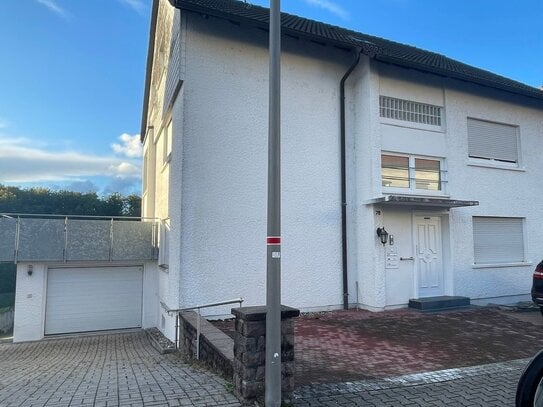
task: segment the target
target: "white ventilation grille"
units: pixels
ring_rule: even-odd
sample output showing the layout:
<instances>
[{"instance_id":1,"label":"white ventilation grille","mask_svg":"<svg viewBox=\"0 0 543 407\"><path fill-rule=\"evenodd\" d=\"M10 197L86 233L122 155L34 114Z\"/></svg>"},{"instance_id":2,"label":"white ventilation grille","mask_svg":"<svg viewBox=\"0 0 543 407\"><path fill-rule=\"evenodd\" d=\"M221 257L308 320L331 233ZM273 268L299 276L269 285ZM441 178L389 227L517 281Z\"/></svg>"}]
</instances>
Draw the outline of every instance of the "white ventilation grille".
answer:
<instances>
[{"instance_id":1,"label":"white ventilation grille","mask_svg":"<svg viewBox=\"0 0 543 407\"><path fill-rule=\"evenodd\" d=\"M441 126L442 122L442 107L428 104L411 101L384 96L380 96L380 116L385 118L423 124L437 126Z\"/></svg>"}]
</instances>

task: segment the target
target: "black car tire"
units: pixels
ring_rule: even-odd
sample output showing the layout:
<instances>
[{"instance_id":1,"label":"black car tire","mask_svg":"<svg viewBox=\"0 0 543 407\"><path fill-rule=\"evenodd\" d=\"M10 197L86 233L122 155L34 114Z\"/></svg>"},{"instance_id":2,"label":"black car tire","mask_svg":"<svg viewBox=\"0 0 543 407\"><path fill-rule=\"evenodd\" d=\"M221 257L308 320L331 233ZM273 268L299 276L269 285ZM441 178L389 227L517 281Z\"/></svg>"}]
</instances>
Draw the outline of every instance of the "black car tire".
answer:
<instances>
[{"instance_id":1,"label":"black car tire","mask_svg":"<svg viewBox=\"0 0 543 407\"><path fill-rule=\"evenodd\" d=\"M517 385L516 400L516 407L534 407L534 400L538 387L543 379L543 350L538 352L526 367L521 376Z\"/></svg>"}]
</instances>

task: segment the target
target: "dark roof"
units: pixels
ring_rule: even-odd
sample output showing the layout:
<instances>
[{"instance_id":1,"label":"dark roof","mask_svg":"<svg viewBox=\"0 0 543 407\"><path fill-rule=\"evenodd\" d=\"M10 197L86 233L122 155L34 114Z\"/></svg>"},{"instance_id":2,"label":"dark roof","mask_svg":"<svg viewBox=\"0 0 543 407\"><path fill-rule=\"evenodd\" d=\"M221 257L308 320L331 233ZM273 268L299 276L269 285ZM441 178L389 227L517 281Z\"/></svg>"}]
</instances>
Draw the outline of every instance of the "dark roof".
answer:
<instances>
[{"instance_id":1,"label":"dark roof","mask_svg":"<svg viewBox=\"0 0 543 407\"><path fill-rule=\"evenodd\" d=\"M529 97L543 100L543 91L538 89L493 73L460 62L439 54L381 38L293 15L282 13L282 29L285 34L303 37L337 46L352 48L359 47L363 53L380 61L420 70L482 85ZM241 1L229 0L169 0L177 8L197 12L221 18L252 24L266 29L269 24L269 9Z\"/></svg>"}]
</instances>

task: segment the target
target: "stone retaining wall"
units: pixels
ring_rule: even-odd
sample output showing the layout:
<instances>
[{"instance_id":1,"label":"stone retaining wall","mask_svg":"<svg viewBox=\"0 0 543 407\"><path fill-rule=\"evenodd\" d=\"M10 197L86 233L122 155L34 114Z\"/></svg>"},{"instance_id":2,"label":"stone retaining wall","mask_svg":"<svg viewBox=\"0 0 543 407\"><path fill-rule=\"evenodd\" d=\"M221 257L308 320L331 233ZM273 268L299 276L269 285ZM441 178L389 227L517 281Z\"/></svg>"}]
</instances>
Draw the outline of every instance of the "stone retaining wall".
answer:
<instances>
[{"instance_id":1,"label":"stone retaining wall","mask_svg":"<svg viewBox=\"0 0 543 407\"><path fill-rule=\"evenodd\" d=\"M214 370L218 372L227 379L231 381L233 376L234 346L234 342L230 337L210 323L205 318L200 317L200 344L199 360ZM191 311L180 313L180 327L179 348L186 356L192 359L196 359L196 347L197 325L198 313Z\"/></svg>"}]
</instances>

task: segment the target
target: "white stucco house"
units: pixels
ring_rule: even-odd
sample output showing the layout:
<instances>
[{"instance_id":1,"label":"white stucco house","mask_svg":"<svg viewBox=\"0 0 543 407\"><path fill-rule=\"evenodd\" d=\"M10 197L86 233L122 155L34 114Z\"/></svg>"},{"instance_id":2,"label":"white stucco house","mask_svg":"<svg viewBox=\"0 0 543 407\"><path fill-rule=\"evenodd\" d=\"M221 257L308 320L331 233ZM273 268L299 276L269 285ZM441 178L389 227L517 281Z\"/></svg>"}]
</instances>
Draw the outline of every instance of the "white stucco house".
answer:
<instances>
[{"instance_id":1,"label":"white stucco house","mask_svg":"<svg viewBox=\"0 0 543 407\"><path fill-rule=\"evenodd\" d=\"M374 311L407 306L410 299L447 295L469 297L474 304L527 300L533 267L543 256L542 214L536 196L543 188L543 91L425 50L286 14L283 18L282 62L282 303L308 311L357 307ZM135 267L133 291L143 291L142 302L134 305L141 318L130 323L137 326L158 326L169 338L175 337L175 319L165 311L243 296L247 305L262 305L265 301L268 83L268 9L232 0L154 0L153 5L141 132L144 148L143 217L160 220L158 264L147 255L113 262L116 267ZM47 303L47 286L62 278L60 268L63 264L36 266L40 281L28 276L28 262L19 265L16 312L20 320L31 314L32 339L47 334ZM21 289L31 283L40 296L29 310L31 289ZM209 310L214 315L229 315L229 306ZM97 266L112 267L111 261Z\"/></svg>"},{"instance_id":2,"label":"white stucco house","mask_svg":"<svg viewBox=\"0 0 543 407\"><path fill-rule=\"evenodd\" d=\"M375 311L406 306L411 298L445 295L469 296L473 303L505 302L527 299L534 265L543 256L542 212L538 209L536 194L543 189L543 164L539 152L543 144L543 91L424 50L294 16L283 15L282 64L282 302L308 311L358 307ZM265 263L268 83L267 9L231 0L162 0L154 2L141 133L145 157L143 200L144 216L167 219L170 228L163 268L159 272L160 300L173 309L242 295L248 305L265 302ZM171 334L172 321L161 311L162 329ZM383 227L390 236L383 245L375 230Z\"/></svg>"}]
</instances>

